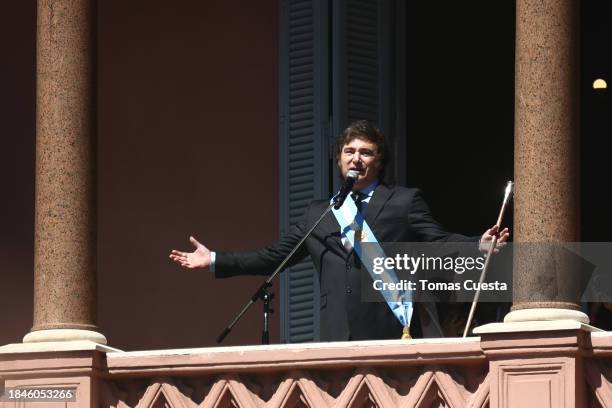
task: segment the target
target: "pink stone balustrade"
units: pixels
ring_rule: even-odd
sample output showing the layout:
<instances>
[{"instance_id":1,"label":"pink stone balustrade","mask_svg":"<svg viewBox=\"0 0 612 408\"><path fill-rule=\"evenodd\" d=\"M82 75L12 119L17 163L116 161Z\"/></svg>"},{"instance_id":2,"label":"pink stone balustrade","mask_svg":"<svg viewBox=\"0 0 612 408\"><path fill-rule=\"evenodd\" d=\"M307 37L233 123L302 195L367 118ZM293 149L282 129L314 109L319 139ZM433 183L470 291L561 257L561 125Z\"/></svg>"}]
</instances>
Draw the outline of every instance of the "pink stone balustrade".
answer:
<instances>
[{"instance_id":1,"label":"pink stone balustrade","mask_svg":"<svg viewBox=\"0 0 612 408\"><path fill-rule=\"evenodd\" d=\"M76 402L1 402L0 407L143 407L203 407L489 407L612 407L612 332L593 333L577 328L561 330L483 333L481 337L462 339L444 339L379 341L231 347L125 352L105 352L98 349L65 350L32 352L0 351L0 375L2 387L77 387Z\"/></svg>"}]
</instances>

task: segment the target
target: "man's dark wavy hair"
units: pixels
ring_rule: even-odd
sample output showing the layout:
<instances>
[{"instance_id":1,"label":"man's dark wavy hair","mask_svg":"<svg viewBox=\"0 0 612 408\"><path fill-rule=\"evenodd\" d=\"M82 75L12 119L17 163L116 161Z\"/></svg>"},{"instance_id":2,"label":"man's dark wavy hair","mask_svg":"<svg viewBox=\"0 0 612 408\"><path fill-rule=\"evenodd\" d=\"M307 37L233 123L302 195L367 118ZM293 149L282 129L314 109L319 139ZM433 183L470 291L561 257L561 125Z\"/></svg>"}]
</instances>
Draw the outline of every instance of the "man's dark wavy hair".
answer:
<instances>
[{"instance_id":1,"label":"man's dark wavy hair","mask_svg":"<svg viewBox=\"0 0 612 408\"><path fill-rule=\"evenodd\" d=\"M361 139L373 143L377 146L377 154L379 155L380 167L379 179L383 181L389 156L388 151L388 147L383 133L376 127L367 120L358 120L351 123L336 140L336 160L339 161L343 147L355 139Z\"/></svg>"}]
</instances>

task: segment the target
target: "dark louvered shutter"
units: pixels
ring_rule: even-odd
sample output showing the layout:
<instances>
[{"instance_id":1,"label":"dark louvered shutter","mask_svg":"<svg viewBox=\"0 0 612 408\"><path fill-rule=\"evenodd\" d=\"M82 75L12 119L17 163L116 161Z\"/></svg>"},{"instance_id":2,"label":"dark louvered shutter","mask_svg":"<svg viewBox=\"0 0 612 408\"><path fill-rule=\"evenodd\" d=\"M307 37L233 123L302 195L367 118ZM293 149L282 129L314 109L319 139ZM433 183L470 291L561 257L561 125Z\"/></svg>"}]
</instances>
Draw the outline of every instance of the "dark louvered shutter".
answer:
<instances>
[{"instance_id":1,"label":"dark louvered shutter","mask_svg":"<svg viewBox=\"0 0 612 408\"><path fill-rule=\"evenodd\" d=\"M328 22L328 2L319 0L281 0L280 62L280 119L281 233L285 232L300 219L311 200L329 196L329 137ZM314 341L319 340L319 281L310 259L284 271L281 277L281 341L290 343Z\"/></svg>"},{"instance_id":2,"label":"dark louvered shutter","mask_svg":"<svg viewBox=\"0 0 612 408\"><path fill-rule=\"evenodd\" d=\"M332 39L333 45L333 100L332 104L334 133L338 134L352 121L362 119L368 120L376 124L385 134L388 139L392 154L391 166L387 170L387 181L403 183L405 179L405 167L401 159L405 154L405 71L405 5L403 0L334 0L333 5Z\"/></svg>"}]
</instances>

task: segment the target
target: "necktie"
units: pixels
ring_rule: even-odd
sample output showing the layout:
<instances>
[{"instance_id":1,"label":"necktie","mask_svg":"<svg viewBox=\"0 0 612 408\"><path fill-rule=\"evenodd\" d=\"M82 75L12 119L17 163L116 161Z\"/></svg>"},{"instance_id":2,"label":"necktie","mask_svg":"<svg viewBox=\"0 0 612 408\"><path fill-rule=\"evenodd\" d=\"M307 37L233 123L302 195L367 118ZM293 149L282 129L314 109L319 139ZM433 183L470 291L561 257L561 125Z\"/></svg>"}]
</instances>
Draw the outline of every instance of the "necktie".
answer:
<instances>
[{"instance_id":1,"label":"necktie","mask_svg":"<svg viewBox=\"0 0 612 408\"><path fill-rule=\"evenodd\" d=\"M358 211L363 215L362 211L363 207L363 202L366 197L367 199L367 195L363 193L359 192L353 192L351 195L354 201Z\"/></svg>"}]
</instances>

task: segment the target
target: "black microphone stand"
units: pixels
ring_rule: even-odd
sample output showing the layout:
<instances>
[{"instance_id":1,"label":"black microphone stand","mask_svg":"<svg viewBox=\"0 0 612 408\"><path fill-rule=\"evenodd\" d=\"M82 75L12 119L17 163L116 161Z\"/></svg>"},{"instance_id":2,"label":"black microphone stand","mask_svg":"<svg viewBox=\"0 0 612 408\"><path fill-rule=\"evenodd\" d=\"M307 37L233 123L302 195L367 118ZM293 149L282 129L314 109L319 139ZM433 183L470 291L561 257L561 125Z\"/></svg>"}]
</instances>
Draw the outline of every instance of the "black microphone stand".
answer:
<instances>
[{"instance_id":1,"label":"black microphone stand","mask_svg":"<svg viewBox=\"0 0 612 408\"><path fill-rule=\"evenodd\" d=\"M262 334L262 344L269 344L268 317L273 311L270 307L270 302L275 296L267 291L272 286L272 282L276 276L280 273L295 253L302 245L333 207L339 208L343 203L350 191L350 187L346 193L342 191L334 197L333 201L326 209L312 226L275 270L256 291L242 309L217 338L217 343L221 343L250 307L259 299L263 300L264 316L264 324Z\"/></svg>"}]
</instances>

